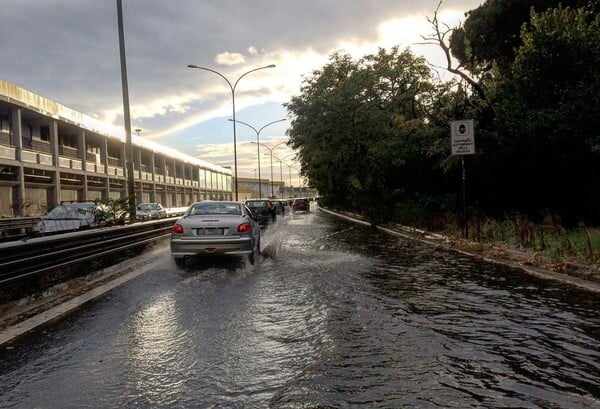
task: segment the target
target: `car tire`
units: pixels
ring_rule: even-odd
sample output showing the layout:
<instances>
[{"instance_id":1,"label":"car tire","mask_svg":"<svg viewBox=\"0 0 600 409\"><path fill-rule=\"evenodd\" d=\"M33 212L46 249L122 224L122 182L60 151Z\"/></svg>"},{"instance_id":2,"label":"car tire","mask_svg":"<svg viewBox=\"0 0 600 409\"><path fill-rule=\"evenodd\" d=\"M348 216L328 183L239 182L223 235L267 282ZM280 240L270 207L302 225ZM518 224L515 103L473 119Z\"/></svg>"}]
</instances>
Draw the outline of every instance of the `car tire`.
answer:
<instances>
[{"instance_id":1,"label":"car tire","mask_svg":"<svg viewBox=\"0 0 600 409\"><path fill-rule=\"evenodd\" d=\"M185 265L185 258L174 258L175 263L178 268L183 268Z\"/></svg>"},{"instance_id":2,"label":"car tire","mask_svg":"<svg viewBox=\"0 0 600 409\"><path fill-rule=\"evenodd\" d=\"M256 260L256 256L261 254L260 249L260 235L257 240L258 242L255 251L254 248L251 254L249 254L248 259L251 265L254 265Z\"/></svg>"}]
</instances>

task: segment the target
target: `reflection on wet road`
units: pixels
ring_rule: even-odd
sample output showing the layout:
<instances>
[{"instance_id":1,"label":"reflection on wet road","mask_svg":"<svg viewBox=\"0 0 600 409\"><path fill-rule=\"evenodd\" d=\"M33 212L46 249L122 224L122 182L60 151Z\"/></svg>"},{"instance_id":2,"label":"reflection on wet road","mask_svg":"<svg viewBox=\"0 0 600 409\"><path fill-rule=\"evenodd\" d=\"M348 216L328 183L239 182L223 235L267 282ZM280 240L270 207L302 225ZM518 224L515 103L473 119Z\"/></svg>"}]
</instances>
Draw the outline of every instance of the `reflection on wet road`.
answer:
<instances>
[{"instance_id":1,"label":"reflection on wet road","mask_svg":"<svg viewBox=\"0 0 600 409\"><path fill-rule=\"evenodd\" d=\"M430 247L386 235L366 227L352 224L318 211L298 214L269 228L263 236L264 258L252 266L241 260L222 259L192 260L184 270L177 270L166 247L149 265L148 272L64 320L0 352L0 408L157 408L225 407L278 408L423 407L427 408L506 407L600 407L600 302L593 295Z\"/></svg>"}]
</instances>

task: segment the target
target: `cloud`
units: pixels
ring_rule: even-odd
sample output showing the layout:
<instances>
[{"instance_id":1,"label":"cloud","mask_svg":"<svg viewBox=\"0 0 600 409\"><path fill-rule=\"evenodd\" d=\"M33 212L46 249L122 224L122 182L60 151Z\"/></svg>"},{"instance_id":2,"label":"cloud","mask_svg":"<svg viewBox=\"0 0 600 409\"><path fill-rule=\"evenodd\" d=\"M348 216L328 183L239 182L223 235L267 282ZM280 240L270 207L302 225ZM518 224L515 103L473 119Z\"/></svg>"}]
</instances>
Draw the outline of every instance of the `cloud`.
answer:
<instances>
[{"instance_id":1,"label":"cloud","mask_svg":"<svg viewBox=\"0 0 600 409\"><path fill-rule=\"evenodd\" d=\"M187 141L200 137L213 142L229 132L227 118L231 118L232 102L228 84L213 73L186 68L190 63L216 70L233 83L249 70L275 63L277 67L253 72L240 80L235 92L236 112L242 112L254 106L280 105L299 93L303 78L325 65L333 51L343 49L356 58L376 51L378 47L409 46L438 66L443 64L443 56L438 47L414 44L431 31L425 16L432 16L440 0L376 0L309 0L290 2L222 0L216 1L179 0L176 7L162 0L132 0L123 3L129 91L133 127L144 129L143 136L158 141ZM0 49L4 50L2 65L2 79L122 129L123 125L122 93L115 2L56 0L48 2L13 0L3 0L5 15L0 26ZM452 26L470 9L477 7L484 0L444 0L439 16L441 21ZM281 108L252 119L240 118L258 126L281 117ZM194 133L198 125L214 122L214 127L202 127L203 134ZM194 145L183 147L190 153ZM227 23L218 17L227 15Z\"/></svg>"},{"instance_id":2,"label":"cloud","mask_svg":"<svg viewBox=\"0 0 600 409\"><path fill-rule=\"evenodd\" d=\"M265 179L270 179L271 175L271 159L269 150L265 147L274 147L273 156L273 180L280 180L283 173L283 179L288 185L288 181L290 170L292 179L297 179L298 175L298 170L293 168L299 168L298 164L294 162L295 154L293 150L283 143L285 138L268 139L261 143L260 152L260 159L261 177ZM196 156L208 161L219 165L233 168L233 142L219 144L205 144L197 145L195 149ZM258 151L256 143L246 142L237 143L238 177L255 177L255 171L258 178ZM279 158L282 161L280 166Z\"/></svg>"},{"instance_id":3,"label":"cloud","mask_svg":"<svg viewBox=\"0 0 600 409\"><path fill-rule=\"evenodd\" d=\"M220 65L236 65L244 63L246 61L244 56L239 53L224 52L219 54L215 58L215 62Z\"/></svg>"}]
</instances>

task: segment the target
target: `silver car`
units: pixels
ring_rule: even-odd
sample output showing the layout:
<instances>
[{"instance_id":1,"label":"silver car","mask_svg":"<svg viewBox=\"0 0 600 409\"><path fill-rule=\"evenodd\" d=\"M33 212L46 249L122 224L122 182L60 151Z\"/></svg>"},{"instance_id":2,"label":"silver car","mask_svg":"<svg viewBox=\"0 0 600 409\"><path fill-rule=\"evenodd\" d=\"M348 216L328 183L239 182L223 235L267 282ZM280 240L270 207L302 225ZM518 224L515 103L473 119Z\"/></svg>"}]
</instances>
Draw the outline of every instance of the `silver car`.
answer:
<instances>
[{"instance_id":1,"label":"silver car","mask_svg":"<svg viewBox=\"0 0 600 409\"><path fill-rule=\"evenodd\" d=\"M137 205L136 212L136 218L139 220L158 219L167 218L167 212L165 208L159 203L141 203Z\"/></svg>"},{"instance_id":2,"label":"silver car","mask_svg":"<svg viewBox=\"0 0 600 409\"><path fill-rule=\"evenodd\" d=\"M93 202L64 202L53 208L46 216L42 216L40 221L33 229L34 234L40 235L70 231L94 227L98 227L99 221L96 216L97 211L99 206Z\"/></svg>"},{"instance_id":3,"label":"silver car","mask_svg":"<svg viewBox=\"0 0 600 409\"><path fill-rule=\"evenodd\" d=\"M260 253L260 227L252 212L242 203L234 201L203 201L192 204L184 214L176 222L172 228L170 244L172 256L179 267L183 266L186 259L192 256L227 255L247 256L251 264L254 264L256 255Z\"/></svg>"}]
</instances>

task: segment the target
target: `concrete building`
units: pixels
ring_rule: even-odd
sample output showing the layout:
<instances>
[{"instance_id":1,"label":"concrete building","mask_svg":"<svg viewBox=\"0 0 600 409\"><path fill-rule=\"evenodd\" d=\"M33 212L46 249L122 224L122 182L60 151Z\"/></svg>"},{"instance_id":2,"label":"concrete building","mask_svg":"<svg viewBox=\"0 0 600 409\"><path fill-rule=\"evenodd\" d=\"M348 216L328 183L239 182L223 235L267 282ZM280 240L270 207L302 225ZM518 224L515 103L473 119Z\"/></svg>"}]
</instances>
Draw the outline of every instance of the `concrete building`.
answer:
<instances>
[{"instance_id":1,"label":"concrete building","mask_svg":"<svg viewBox=\"0 0 600 409\"><path fill-rule=\"evenodd\" d=\"M260 198L262 192L262 198L273 197L280 197L280 192L284 185L282 182L276 181L273 182L274 195L271 195L271 181L268 179L261 179L259 184L259 180L255 178L239 178L238 186L239 190L239 199L244 200L252 198Z\"/></svg>"},{"instance_id":2,"label":"concrete building","mask_svg":"<svg viewBox=\"0 0 600 409\"><path fill-rule=\"evenodd\" d=\"M100 198L118 198L127 196L126 157L125 132L14 85L0 80L0 217L31 216L44 214L61 201L85 201ZM185 206L196 200L229 200L233 199L231 170L193 157L132 134L136 202L160 202L166 207Z\"/></svg>"}]
</instances>

